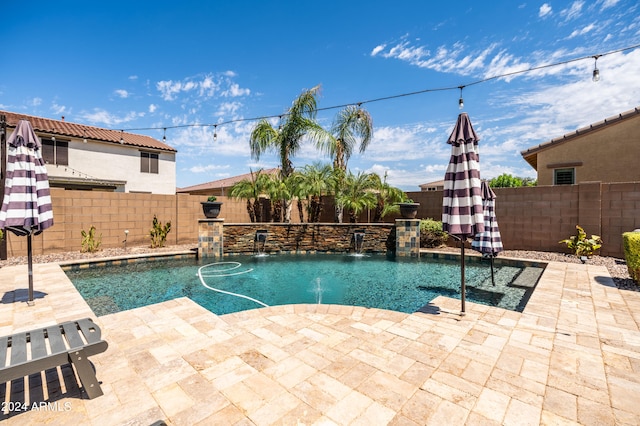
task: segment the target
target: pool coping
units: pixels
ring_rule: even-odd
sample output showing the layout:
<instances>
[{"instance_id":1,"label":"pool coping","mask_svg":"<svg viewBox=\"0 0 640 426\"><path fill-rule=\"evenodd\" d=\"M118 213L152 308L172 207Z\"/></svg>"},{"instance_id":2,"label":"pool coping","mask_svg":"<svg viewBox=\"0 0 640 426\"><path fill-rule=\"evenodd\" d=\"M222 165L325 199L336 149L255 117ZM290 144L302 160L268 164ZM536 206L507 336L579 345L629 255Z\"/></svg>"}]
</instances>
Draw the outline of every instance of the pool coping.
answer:
<instances>
[{"instance_id":1,"label":"pool coping","mask_svg":"<svg viewBox=\"0 0 640 426\"><path fill-rule=\"evenodd\" d=\"M635 396L640 388L638 365L640 358L640 294L617 289L604 266L549 262L525 311L521 313L469 303L466 317L459 316L459 300L441 297L433 301L430 312L410 314L334 305L288 305L217 316L185 298L96 318L110 347L107 352L93 358L105 395L92 401L80 398L77 390L68 389L54 399L61 405L69 403L71 410L31 410L15 414L4 421L8 425L42 424L48 422L100 425L131 423L149 424L161 419L170 424L198 424L250 422L255 424L294 423L297 418L309 424L402 423L432 424L438 422L500 424L638 424L640 412ZM0 305L0 334L93 314L58 264L35 264L34 271L35 290L44 294L32 308L19 301ZM0 291L9 292L26 287L26 265L0 268Z\"/></svg>"}]
</instances>

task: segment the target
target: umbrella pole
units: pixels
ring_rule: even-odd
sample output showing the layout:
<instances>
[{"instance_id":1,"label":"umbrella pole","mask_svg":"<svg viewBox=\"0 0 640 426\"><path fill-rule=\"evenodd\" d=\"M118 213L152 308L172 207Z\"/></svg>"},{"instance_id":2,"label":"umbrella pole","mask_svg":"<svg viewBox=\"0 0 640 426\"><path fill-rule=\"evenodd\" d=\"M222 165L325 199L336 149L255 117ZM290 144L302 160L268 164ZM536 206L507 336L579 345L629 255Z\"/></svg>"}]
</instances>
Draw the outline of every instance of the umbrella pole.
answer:
<instances>
[{"instance_id":1,"label":"umbrella pole","mask_svg":"<svg viewBox=\"0 0 640 426\"><path fill-rule=\"evenodd\" d=\"M465 306L466 291L465 276L465 253L464 251L465 239L464 236L461 240L461 316L464 316L466 311Z\"/></svg>"},{"instance_id":2,"label":"umbrella pole","mask_svg":"<svg viewBox=\"0 0 640 426\"><path fill-rule=\"evenodd\" d=\"M490 259L491 265L491 273L492 285L495 286L494 273L494 256L492 255Z\"/></svg>"},{"instance_id":3,"label":"umbrella pole","mask_svg":"<svg viewBox=\"0 0 640 426\"><path fill-rule=\"evenodd\" d=\"M33 270L32 247L32 234L29 232L27 241L28 243L28 282L29 286L28 291L28 297L27 306L34 306L33 283Z\"/></svg>"}]
</instances>

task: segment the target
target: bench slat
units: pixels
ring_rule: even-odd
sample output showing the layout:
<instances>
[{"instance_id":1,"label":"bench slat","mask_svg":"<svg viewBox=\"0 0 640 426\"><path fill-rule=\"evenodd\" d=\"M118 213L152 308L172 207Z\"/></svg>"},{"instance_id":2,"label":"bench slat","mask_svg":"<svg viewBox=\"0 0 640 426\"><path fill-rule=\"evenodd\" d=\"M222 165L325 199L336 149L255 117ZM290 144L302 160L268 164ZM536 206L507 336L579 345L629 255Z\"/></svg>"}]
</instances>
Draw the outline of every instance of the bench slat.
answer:
<instances>
[{"instance_id":1,"label":"bench slat","mask_svg":"<svg viewBox=\"0 0 640 426\"><path fill-rule=\"evenodd\" d=\"M44 329L38 329L40 330L35 330L30 333L31 350L32 360L33 360L45 357L48 355L47 349L45 341L45 333Z\"/></svg>"},{"instance_id":2,"label":"bench slat","mask_svg":"<svg viewBox=\"0 0 640 426\"><path fill-rule=\"evenodd\" d=\"M95 375L95 371L91 366L87 357L106 351L109 343L101 339L101 333L99 327L88 318L76 321L72 321L22 333L0 337L0 384L68 363L72 364L79 376L82 388L90 399L102 395L100 384ZM10 365L6 366L8 348L11 347ZM31 359L28 359L27 342L30 342L31 352ZM47 340L51 351L47 351Z\"/></svg>"},{"instance_id":3,"label":"bench slat","mask_svg":"<svg viewBox=\"0 0 640 426\"><path fill-rule=\"evenodd\" d=\"M66 345L64 343L61 333L59 325L54 325L46 328L47 335L51 349L52 354L63 353L67 351Z\"/></svg>"},{"instance_id":4,"label":"bench slat","mask_svg":"<svg viewBox=\"0 0 640 426\"><path fill-rule=\"evenodd\" d=\"M8 336L2 336L4 337L0 337L0 368L1 368L5 367L7 358L8 346Z\"/></svg>"},{"instance_id":5,"label":"bench slat","mask_svg":"<svg viewBox=\"0 0 640 426\"><path fill-rule=\"evenodd\" d=\"M101 333L100 329L94 322L89 319L84 319L77 321L77 323L81 330L88 344L99 342L101 339Z\"/></svg>"},{"instance_id":6,"label":"bench slat","mask_svg":"<svg viewBox=\"0 0 640 426\"><path fill-rule=\"evenodd\" d=\"M84 346L85 344L80 335L77 326L75 322L66 322L61 324L67 341L69 345L69 349L80 348Z\"/></svg>"},{"instance_id":7,"label":"bench slat","mask_svg":"<svg viewBox=\"0 0 640 426\"><path fill-rule=\"evenodd\" d=\"M11 336L11 365L25 362L27 359L27 346L26 348L27 340L27 335L27 332L18 333Z\"/></svg>"}]
</instances>

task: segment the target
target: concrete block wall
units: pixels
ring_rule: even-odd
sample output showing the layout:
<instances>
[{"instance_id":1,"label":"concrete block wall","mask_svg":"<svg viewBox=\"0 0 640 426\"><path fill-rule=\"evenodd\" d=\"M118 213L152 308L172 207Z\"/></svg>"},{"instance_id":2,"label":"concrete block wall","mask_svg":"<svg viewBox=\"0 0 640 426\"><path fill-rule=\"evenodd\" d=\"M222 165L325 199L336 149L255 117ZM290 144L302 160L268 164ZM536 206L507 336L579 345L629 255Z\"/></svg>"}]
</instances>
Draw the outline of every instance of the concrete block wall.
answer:
<instances>
[{"instance_id":1,"label":"concrete block wall","mask_svg":"<svg viewBox=\"0 0 640 426\"><path fill-rule=\"evenodd\" d=\"M496 213L505 249L524 250L561 251L566 249L557 242L574 234L576 225L581 225L587 233L600 235L604 242L600 254L623 258L622 233L640 228L640 182L616 183L585 182L577 185L545 186L518 188L493 188L496 195ZM166 195L77 191L51 188L54 213L54 226L33 238L34 255L68 251L79 251L81 247L81 230L87 230L93 224L102 235L102 248L123 247L124 229L129 229L127 245L149 245L149 234L154 213L162 223L172 221L172 229L168 236L168 244L198 244L198 219L204 218L200 203L207 197L182 194ZM417 218L431 218L441 221L442 205L442 191L408 192L409 197L420 204ZM220 216L227 223L248 224L249 220L245 201L221 196L217 198L224 203ZM26 255L27 239L8 233L7 250L8 257ZM327 240L325 248L332 244L343 245L349 229L362 228L365 224L344 224L343 233ZM330 228L318 228L319 224L304 224L317 232L330 233ZM385 218L386 226L392 226L397 216L392 215ZM323 210L333 220L332 203ZM291 220L299 222L298 211L294 207ZM269 224L282 227L279 232L284 232L288 224ZM360 220L364 223L368 215L364 214ZM264 224L258 224L257 228L264 228ZM310 238L313 233L300 238Z\"/></svg>"}]
</instances>

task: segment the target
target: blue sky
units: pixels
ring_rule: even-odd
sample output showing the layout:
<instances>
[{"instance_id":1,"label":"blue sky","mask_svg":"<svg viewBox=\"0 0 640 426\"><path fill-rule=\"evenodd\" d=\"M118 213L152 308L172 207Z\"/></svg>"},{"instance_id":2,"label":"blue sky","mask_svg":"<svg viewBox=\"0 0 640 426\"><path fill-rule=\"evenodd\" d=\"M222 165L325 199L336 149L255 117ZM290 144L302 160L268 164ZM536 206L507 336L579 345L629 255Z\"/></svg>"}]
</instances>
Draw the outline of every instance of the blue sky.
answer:
<instances>
[{"instance_id":1,"label":"blue sky","mask_svg":"<svg viewBox=\"0 0 640 426\"><path fill-rule=\"evenodd\" d=\"M640 44L640 7L636 0L443 2L413 1L180 1L5 1L0 36L4 50L0 68L0 109L115 129L159 128L135 131L161 139L166 126L167 143L177 149L177 187L184 187L279 165L276 155L263 155L258 162L251 158L248 140L255 117L281 115L302 90L321 84L319 122L328 129L338 110L329 107L361 103L372 115L376 133L366 153L352 156L348 165L352 171L387 172L389 183L407 190L418 190L418 184L443 179L450 152L446 140L459 113L460 85L465 109L480 137L481 176L488 179L504 173L535 177L535 172L522 158L520 151L594 122L640 106L640 47L605 55L596 61L602 79L595 84L591 79L595 56ZM307 143L293 161L295 167L326 160ZM492 77L580 58L586 59L501 78ZM213 126L178 126L232 122L217 127L215 141ZM422 91L426 92L372 102L367 101Z\"/></svg>"}]
</instances>

